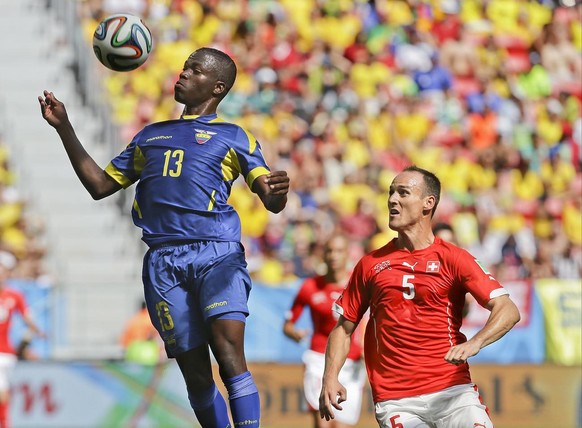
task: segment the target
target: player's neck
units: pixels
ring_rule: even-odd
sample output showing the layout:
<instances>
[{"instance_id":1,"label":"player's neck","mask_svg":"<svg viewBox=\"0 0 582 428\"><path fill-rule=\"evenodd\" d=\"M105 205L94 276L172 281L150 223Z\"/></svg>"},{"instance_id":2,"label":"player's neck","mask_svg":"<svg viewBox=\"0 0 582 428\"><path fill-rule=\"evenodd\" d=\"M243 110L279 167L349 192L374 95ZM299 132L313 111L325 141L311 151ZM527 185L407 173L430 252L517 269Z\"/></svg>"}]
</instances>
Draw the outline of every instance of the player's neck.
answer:
<instances>
[{"instance_id":1,"label":"player's neck","mask_svg":"<svg viewBox=\"0 0 582 428\"><path fill-rule=\"evenodd\" d=\"M402 249L406 249L412 252L413 251L421 250L426 248L433 244L435 238L431 230L425 228L417 227L410 230L399 231L397 242L398 248Z\"/></svg>"},{"instance_id":2,"label":"player's neck","mask_svg":"<svg viewBox=\"0 0 582 428\"><path fill-rule=\"evenodd\" d=\"M183 116L189 116L193 115L202 116L206 115L215 114L217 110L217 103L213 100L209 100L201 104L192 106L186 106L183 112Z\"/></svg>"},{"instance_id":3,"label":"player's neck","mask_svg":"<svg viewBox=\"0 0 582 428\"><path fill-rule=\"evenodd\" d=\"M347 282L349 278L349 274L347 270L341 270L343 271L335 272L328 272L326 275L326 282L331 284L332 283L344 285L348 283Z\"/></svg>"}]
</instances>

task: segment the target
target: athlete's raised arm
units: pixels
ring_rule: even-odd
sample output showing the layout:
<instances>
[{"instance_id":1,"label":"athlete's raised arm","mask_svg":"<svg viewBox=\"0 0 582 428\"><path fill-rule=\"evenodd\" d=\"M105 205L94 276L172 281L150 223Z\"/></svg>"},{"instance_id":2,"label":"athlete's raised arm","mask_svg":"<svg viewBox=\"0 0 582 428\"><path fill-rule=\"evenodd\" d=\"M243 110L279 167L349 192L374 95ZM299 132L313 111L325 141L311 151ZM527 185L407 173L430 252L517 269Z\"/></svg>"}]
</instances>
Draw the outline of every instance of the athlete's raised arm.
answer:
<instances>
[{"instance_id":1,"label":"athlete's raised arm","mask_svg":"<svg viewBox=\"0 0 582 428\"><path fill-rule=\"evenodd\" d=\"M43 96L39 96L38 99L41 109L42 116L57 132L62 142L71 163L76 174L85 188L95 200L101 199L110 195L121 189L121 186L102 169L86 151L80 142L68 117L64 104L55 97L53 93L45 90Z\"/></svg>"},{"instance_id":2,"label":"athlete's raised arm","mask_svg":"<svg viewBox=\"0 0 582 428\"><path fill-rule=\"evenodd\" d=\"M274 213L278 213L283 210L287 202L287 195L289 190L290 180L286 171L273 171L268 174L258 177L253 184L253 192L258 194L266 209Z\"/></svg>"}]
</instances>

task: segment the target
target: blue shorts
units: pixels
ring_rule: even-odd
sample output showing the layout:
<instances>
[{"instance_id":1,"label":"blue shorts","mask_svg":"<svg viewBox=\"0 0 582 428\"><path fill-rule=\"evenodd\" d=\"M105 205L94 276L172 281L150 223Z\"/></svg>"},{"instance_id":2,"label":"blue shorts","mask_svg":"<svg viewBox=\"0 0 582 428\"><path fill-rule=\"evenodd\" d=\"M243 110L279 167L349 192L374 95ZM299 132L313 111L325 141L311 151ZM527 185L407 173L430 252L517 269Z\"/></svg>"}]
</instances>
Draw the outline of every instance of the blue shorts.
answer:
<instances>
[{"instance_id":1,"label":"blue shorts","mask_svg":"<svg viewBox=\"0 0 582 428\"><path fill-rule=\"evenodd\" d=\"M168 357L173 357L189 350L208 343L208 320L216 317L240 320L244 322L249 313L247 303L251 287L251 282L242 244L233 242L198 241L191 243L162 246L149 249L144 257L142 277L144 286L144 294L151 320L163 339Z\"/></svg>"}]
</instances>

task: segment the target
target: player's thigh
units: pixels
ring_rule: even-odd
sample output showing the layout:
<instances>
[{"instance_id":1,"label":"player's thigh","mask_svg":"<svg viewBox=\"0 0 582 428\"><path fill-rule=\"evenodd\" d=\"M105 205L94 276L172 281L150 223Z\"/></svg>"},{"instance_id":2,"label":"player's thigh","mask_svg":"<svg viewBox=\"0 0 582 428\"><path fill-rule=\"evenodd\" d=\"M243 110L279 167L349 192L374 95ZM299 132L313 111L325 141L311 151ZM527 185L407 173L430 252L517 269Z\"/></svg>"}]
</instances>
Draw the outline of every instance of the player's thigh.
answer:
<instances>
[{"instance_id":1,"label":"player's thigh","mask_svg":"<svg viewBox=\"0 0 582 428\"><path fill-rule=\"evenodd\" d=\"M389 400L382 402L376 403L375 408L375 416L381 428L436 428L436 426L430 423L430 416L427 412L426 402L418 397L411 397L395 400Z\"/></svg>"},{"instance_id":2,"label":"player's thigh","mask_svg":"<svg viewBox=\"0 0 582 428\"><path fill-rule=\"evenodd\" d=\"M468 427L475 428L493 428L493 424L484 406L475 405L473 406L469 406L454 410L451 414L441 419L437 423L437 428L464 428Z\"/></svg>"},{"instance_id":3,"label":"player's thigh","mask_svg":"<svg viewBox=\"0 0 582 428\"><path fill-rule=\"evenodd\" d=\"M376 411L376 419L380 427L381 428L434 428L436 427L423 420L415 413L404 410L400 410L396 411L384 413Z\"/></svg>"},{"instance_id":4,"label":"player's thigh","mask_svg":"<svg viewBox=\"0 0 582 428\"><path fill-rule=\"evenodd\" d=\"M10 382L16 363L17 359L15 355L6 353L0 353L0 391L8 391L10 388Z\"/></svg>"},{"instance_id":5,"label":"player's thigh","mask_svg":"<svg viewBox=\"0 0 582 428\"><path fill-rule=\"evenodd\" d=\"M466 385L460 385L448 388L434 395L433 400L430 405L437 417L437 428L463 428L468 426L482 428L492 428L493 426L486 407L482 402L479 392L476 386L471 383Z\"/></svg>"},{"instance_id":6,"label":"player's thigh","mask_svg":"<svg viewBox=\"0 0 582 428\"><path fill-rule=\"evenodd\" d=\"M334 412L337 420L346 424L355 426L360 418L363 396L363 390L366 378L366 373L364 367L363 362L359 361L355 361L348 359L340 371L338 379L342 385L346 388L347 400L341 404L343 410Z\"/></svg>"},{"instance_id":7,"label":"player's thigh","mask_svg":"<svg viewBox=\"0 0 582 428\"><path fill-rule=\"evenodd\" d=\"M187 288L186 267L175 263L176 253L180 251L185 252L181 247L151 250L146 254L142 276L144 285L144 295L151 321L163 340L169 357L174 357L191 349L207 344L206 324L193 295Z\"/></svg>"},{"instance_id":8,"label":"player's thigh","mask_svg":"<svg viewBox=\"0 0 582 428\"><path fill-rule=\"evenodd\" d=\"M214 257L211 264L196 278L200 310L207 321L221 314L232 312L240 312L246 316L249 314L247 301L251 290L251 280L249 275L242 245L235 242L213 242L201 253L201 257L206 257L206 254L219 255Z\"/></svg>"},{"instance_id":9,"label":"player's thigh","mask_svg":"<svg viewBox=\"0 0 582 428\"><path fill-rule=\"evenodd\" d=\"M318 410L319 406L319 398L322 386L322 378L325 362L325 356L321 353L310 350L306 350L303 355L302 358L304 365L304 371L303 384L304 394L309 410Z\"/></svg>"}]
</instances>

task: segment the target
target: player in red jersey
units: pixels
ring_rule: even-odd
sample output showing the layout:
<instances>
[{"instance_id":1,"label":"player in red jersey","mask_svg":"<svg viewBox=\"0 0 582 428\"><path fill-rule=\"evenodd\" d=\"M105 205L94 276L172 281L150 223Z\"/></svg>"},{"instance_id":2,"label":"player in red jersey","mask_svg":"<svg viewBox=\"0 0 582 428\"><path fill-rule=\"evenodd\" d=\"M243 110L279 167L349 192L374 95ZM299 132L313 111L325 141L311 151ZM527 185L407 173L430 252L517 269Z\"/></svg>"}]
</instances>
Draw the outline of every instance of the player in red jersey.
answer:
<instances>
[{"instance_id":1,"label":"player in red jersey","mask_svg":"<svg viewBox=\"0 0 582 428\"><path fill-rule=\"evenodd\" d=\"M345 389L338 380L338 375L347 355L352 335L365 312L371 310L365 334L365 362L374 398L376 418L381 428L457 428L478 426L493 427L486 408L481 402L476 386L472 384L467 359L506 334L520 319L519 312L506 291L469 252L435 237L431 229L431 221L440 198L440 182L433 173L412 165L396 176L389 189L389 227L398 232L398 236L383 247L364 256L355 267L347 287L333 307L340 313L339 321L330 334L326 352L322 391L320 395L320 416L327 420L335 418L333 409L340 409L346 398ZM491 312L486 325L469 341L460 331L465 295L467 291Z\"/></svg>"},{"instance_id":2,"label":"player in red jersey","mask_svg":"<svg viewBox=\"0 0 582 428\"><path fill-rule=\"evenodd\" d=\"M339 378L346 388L350 400L346 404L341 412L336 413L334 421L326 421L318 417L318 400L325 361L324 356L328 337L337 322L338 314L332 311L333 304L340 295L348 281L350 273L348 266L348 239L341 235L335 235L326 243L324 251L324 259L327 269L326 275L308 278L301 286L295 298L283 328L284 334L292 340L299 342L309 335L309 331L297 329L295 324L306 306L310 309L313 330L310 347L303 355L303 361L305 365L304 382L304 392L309 410L314 416L314 428L344 428L356 426L360 416L365 376L364 368L361 361L362 351L361 334L357 334L355 338L351 343L346 362L339 374Z\"/></svg>"},{"instance_id":3,"label":"player in red jersey","mask_svg":"<svg viewBox=\"0 0 582 428\"><path fill-rule=\"evenodd\" d=\"M9 334L13 314L16 312L20 313L24 322L33 333L44 337L44 335L33 320L30 314L24 297L19 291L9 288L7 281L13 268L16 266L16 259L12 254L2 250L0 253L0 428L9 428L9 421L8 416L9 410L10 388L10 375L17 361L16 352L9 340Z\"/></svg>"}]
</instances>

